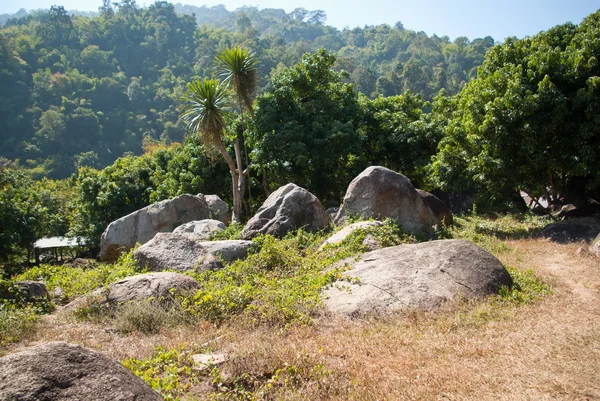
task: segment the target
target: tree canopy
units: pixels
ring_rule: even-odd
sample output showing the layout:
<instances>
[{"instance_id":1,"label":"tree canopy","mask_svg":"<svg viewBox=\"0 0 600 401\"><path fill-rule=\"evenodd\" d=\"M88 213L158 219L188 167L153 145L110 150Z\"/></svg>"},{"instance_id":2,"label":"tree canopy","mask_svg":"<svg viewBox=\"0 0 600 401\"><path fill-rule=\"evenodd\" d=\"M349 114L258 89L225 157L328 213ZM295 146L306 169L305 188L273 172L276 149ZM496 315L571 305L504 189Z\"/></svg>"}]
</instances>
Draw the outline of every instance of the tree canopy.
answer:
<instances>
[{"instance_id":1,"label":"tree canopy","mask_svg":"<svg viewBox=\"0 0 600 401\"><path fill-rule=\"evenodd\" d=\"M446 37L429 36L405 29L399 24L339 30L327 25L325 12L297 9L287 14L284 10L246 7L230 12L222 6L196 7L158 1L147 7L138 7L134 1L124 0L116 3L103 2L97 13L87 14L69 11L59 6L34 12L0 16L0 86L0 155L13 160L36 177L64 178L75 172L81 160L93 160L96 166L107 166L125 153L141 154L145 138L166 143L181 141L186 131L177 113L178 100L191 80L212 75L216 53L226 48L252 49L260 63L257 67L258 95L268 89L272 77L281 69L296 64L304 53L324 48L337 58L333 69L347 72L344 82L354 82L354 90L372 98L382 95L399 95L409 90L430 101L441 87L451 94L457 93L474 74L486 50L494 44L491 38L469 40L460 38L452 42ZM251 95L242 97L246 108L251 107Z\"/></svg>"},{"instance_id":2,"label":"tree canopy","mask_svg":"<svg viewBox=\"0 0 600 401\"><path fill-rule=\"evenodd\" d=\"M567 194L568 183L571 178L582 177L587 180L589 191L600 188L600 136L599 101L600 67L597 60L600 56L600 11L589 16L578 26L568 23L526 39L508 39L504 44L496 46L489 52L475 79L448 105L449 117L445 136L440 145L440 150L433 165L439 186L449 190L479 189L493 200L510 191L523 190L534 195L546 195L551 200Z\"/></svg>"}]
</instances>

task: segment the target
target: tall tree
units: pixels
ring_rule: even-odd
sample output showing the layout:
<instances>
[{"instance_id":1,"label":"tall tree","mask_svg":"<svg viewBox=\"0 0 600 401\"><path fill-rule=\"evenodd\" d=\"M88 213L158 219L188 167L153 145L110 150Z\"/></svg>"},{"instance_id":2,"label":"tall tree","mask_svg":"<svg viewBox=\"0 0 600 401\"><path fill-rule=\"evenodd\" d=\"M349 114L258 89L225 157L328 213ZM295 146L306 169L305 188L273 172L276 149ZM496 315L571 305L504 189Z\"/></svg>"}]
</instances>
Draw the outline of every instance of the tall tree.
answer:
<instances>
[{"instance_id":1,"label":"tall tree","mask_svg":"<svg viewBox=\"0 0 600 401\"><path fill-rule=\"evenodd\" d=\"M257 107L252 138L254 147L253 154L256 162L272 171L281 185L291 181L312 191L325 202L338 202L351 179L364 167L362 156L362 140L357 130L359 115L359 107L352 84L342 82L348 74L336 72L333 68L336 57L322 49L315 53L304 55L301 62L280 72L273 77L271 89L257 99Z\"/></svg>"},{"instance_id":2,"label":"tall tree","mask_svg":"<svg viewBox=\"0 0 600 401\"><path fill-rule=\"evenodd\" d=\"M242 195L239 184L240 179L245 174L241 169L239 145L235 146L236 164L227 151L223 143L226 123L226 109L229 105L228 88L224 83L214 79L203 80L197 80L187 84L187 90L182 99L183 104L181 116L191 133L198 136L203 144L212 147L216 147L226 161L231 173L233 184L233 205L232 222L239 222L241 214Z\"/></svg>"},{"instance_id":3,"label":"tall tree","mask_svg":"<svg viewBox=\"0 0 600 401\"><path fill-rule=\"evenodd\" d=\"M238 132L237 138L234 142L234 147L238 164L237 168L241 173L238 180L239 192L243 195L245 191L246 178L250 175L250 165L243 135L245 129L244 118L244 108L252 115L253 111L252 103L258 84L258 61L255 57L253 52L239 46L231 48L226 48L218 53L215 59L216 65L224 84L231 86L236 94L242 122L241 132ZM241 157L237 157L241 145L243 145L246 164L246 169L244 170ZM251 192L250 185L248 185L249 197L251 197Z\"/></svg>"}]
</instances>

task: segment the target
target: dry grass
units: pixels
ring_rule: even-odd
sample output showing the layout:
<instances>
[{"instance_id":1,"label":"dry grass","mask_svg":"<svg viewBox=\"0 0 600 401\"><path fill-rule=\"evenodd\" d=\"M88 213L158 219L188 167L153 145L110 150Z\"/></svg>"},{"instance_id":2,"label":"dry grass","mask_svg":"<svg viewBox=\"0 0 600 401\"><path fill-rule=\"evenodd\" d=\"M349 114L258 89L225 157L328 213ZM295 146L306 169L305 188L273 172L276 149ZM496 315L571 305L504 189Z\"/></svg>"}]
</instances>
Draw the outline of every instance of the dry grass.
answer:
<instances>
[{"instance_id":1,"label":"dry grass","mask_svg":"<svg viewBox=\"0 0 600 401\"><path fill-rule=\"evenodd\" d=\"M127 357L148 358L159 345L167 349L207 343L212 350L226 351L231 359L220 367L218 382L226 386L236 386L253 393L255 399L310 400L328 399L351 400L542 400L549 399L582 400L600 399L600 260L581 250L583 244L559 245L540 239L506 240L504 250L497 255L504 263L519 269L531 269L552 285L553 294L528 305L499 307L487 301L454 303L435 313L411 312L385 318L350 321L323 316L309 326L278 329L241 320L217 327L207 323L195 326L164 329L156 335L120 334L109 327L91 323L79 323L60 314L45 317L36 335L27 341L11 345L4 353L37 343L53 340L69 341L100 350L120 361ZM216 377L206 375L205 382L191 387L187 394L189 399L203 399L217 390L211 383Z\"/></svg>"}]
</instances>

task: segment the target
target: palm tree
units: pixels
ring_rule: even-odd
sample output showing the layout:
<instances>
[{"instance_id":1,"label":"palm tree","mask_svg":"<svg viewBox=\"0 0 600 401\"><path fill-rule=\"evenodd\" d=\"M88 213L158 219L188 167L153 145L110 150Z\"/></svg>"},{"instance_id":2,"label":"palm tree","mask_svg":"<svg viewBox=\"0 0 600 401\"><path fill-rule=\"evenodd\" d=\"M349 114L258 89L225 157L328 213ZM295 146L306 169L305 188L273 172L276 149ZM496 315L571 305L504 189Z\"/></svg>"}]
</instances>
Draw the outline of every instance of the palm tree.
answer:
<instances>
[{"instance_id":1,"label":"palm tree","mask_svg":"<svg viewBox=\"0 0 600 401\"><path fill-rule=\"evenodd\" d=\"M254 53L247 49L238 46L231 48L227 48L219 52L216 57L215 61L219 75L224 83L232 87L238 98L239 109L243 114L243 105L252 114L252 110L253 96L257 88L259 79L258 72L258 61L255 57Z\"/></svg>"},{"instance_id":2,"label":"palm tree","mask_svg":"<svg viewBox=\"0 0 600 401\"><path fill-rule=\"evenodd\" d=\"M253 97L258 85L258 61L255 57L254 53L247 49L237 46L232 48L227 48L219 52L215 58L215 62L218 74L225 84L231 86L237 97L242 123L242 133L244 130L244 108L252 115L253 111L252 105L253 101ZM250 168L247 151L241 134L238 134L237 140L234 144L234 148L240 146L240 143L244 144L244 152L246 164L246 168L240 176L239 185L241 194L245 193L245 180L249 173ZM238 159L238 169L242 172L242 160ZM250 185L248 185L249 197L251 197Z\"/></svg>"},{"instance_id":3,"label":"palm tree","mask_svg":"<svg viewBox=\"0 0 600 401\"><path fill-rule=\"evenodd\" d=\"M187 84L187 90L182 98L183 105L181 113L181 117L192 134L198 136L203 144L209 146L215 146L224 158L229 167L233 183L233 205L232 222L240 222L242 193L240 191L239 180L243 173L240 167L236 169L236 165L223 144L222 137L224 135L226 110L229 104L228 96L229 92L226 84L214 79L209 79L203 81L197 80ZM241 165L239 151L235 150L238 167Z\"/></svg>"}]
</instances>

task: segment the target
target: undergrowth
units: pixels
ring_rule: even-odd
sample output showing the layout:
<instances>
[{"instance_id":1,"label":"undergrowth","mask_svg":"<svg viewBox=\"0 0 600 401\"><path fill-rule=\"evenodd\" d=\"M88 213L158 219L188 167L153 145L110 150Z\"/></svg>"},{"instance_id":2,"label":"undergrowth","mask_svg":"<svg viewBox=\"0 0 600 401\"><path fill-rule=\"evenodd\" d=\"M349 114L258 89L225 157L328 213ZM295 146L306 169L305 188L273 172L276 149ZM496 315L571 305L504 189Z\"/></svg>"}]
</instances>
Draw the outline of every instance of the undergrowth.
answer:
<instances>
[{"instance_id":1,"label":"undergrowth","mask_svg":"<svg viewBox=\"0 0 600 401\"><path fill-rule=\"evenodd\" d=\"M201 283L201 289L191 298L183 299L182 304L183 309L202 318L218 323L235 316L243 315L256 322L277 325L284 325L296 323L307 324L318 310L321 303L321 292L323 288L342 278L345 266L337 262L349 257L355 256L367 250L363 242L368 235L372 235L381 246L391 246L403 243L411 243L417 241L414 237L406 235L393 221L387 221L381 226L358 230L341 243L318 249L325 239L324 233L312 233L301 230L289 234L280 240L269 235L253 238L254 250L245 260L238 260L218 271L208 271L197 273L189 273Z\"/></svg>"},{"instance_id":2,"label":"undergrowth","mask_svg":"<svg viewBox=\"0 0 600 401\"><path fill-rule=\"evenodd\" d=\"M484 248L493 253L504 252L511 249L503 241L530 238L538 236L543 227L553 221L547 216L537 216L530 214L504 214L502 215L490 215L482 216L476 215L454 216L454 225L450 227L444 227L438 233L439 239L447 239L451 238L468 240Z\"/></svg>"},{"instance_id":3,"label":"undergrowth","mask_svg":"<svg viewBox=\"0 0 600 401\"><path fill-rule=\"evenodd\" d=\"M19 341L35 332L36 325L39 320L42 313L36 306L27 306L19 308L7 307L3 304L0 308L0 346L4 346L10 343Z\"/></svg>"},{"instance_id":4,"label":"undergrowth","mask_svg":"<svg viewBox=\"0 0 600 401\"><path fill-rule=\"evenodd\" d=\"M125 367L129 369L136 375L140 377L166 400L179 400L188 390L193 384L198 383L202 376L198 370L193 369L194 363L191 357L193 350L200 351L197 346L188 347L187 351L184 346L178 349L165 350L161 347L157 347L150 358L142 360L131 357L121 362Z\"/></svg>"},{"instance_id":5,"label":"undergrowth","mask_svg":"<svg viewBox=\"0 0 600 401\"><path fill-rule=\"evenodd\" d=\"M332 395L340 395L340 388L344 387L341 381L348 381L343 375L330 369L314 355L300 353L283 360L277 357L273 357L256 366L252 356L240 357L221 366L211 365L199 366L194 363L191 355L210 351L193 343L165 351L164 347L157 347L152 356L146 359L128 358L122 361L123 365L141 378L166 400L191 399L188 394L194 385L205 382L212 391L202 394L202 399L213 400L267 400L284 399L286 394L296 394L300 388L304 387L307 393L313 393L316 399L322 399Z\"/></svg>"},{"instance_id":6,"label":"undergrowth","mask_svg":"<svg viewBox=\"0 0 600 401\"><path fill-rule=\"evenodd\" d=\"M44 264L34 267L23 273L15 277L15 281L30 280L43 281L50 292L57 288L61 288L64 294L65 301L90 292L97 288L102 287L126 277L146 272L146 270L140 268L137 262L133 257L133 249L130 252L123 254L115 264L102 264L92 267L85 268L66 265L50 265Z\"/></svg>"}]
</instances>

